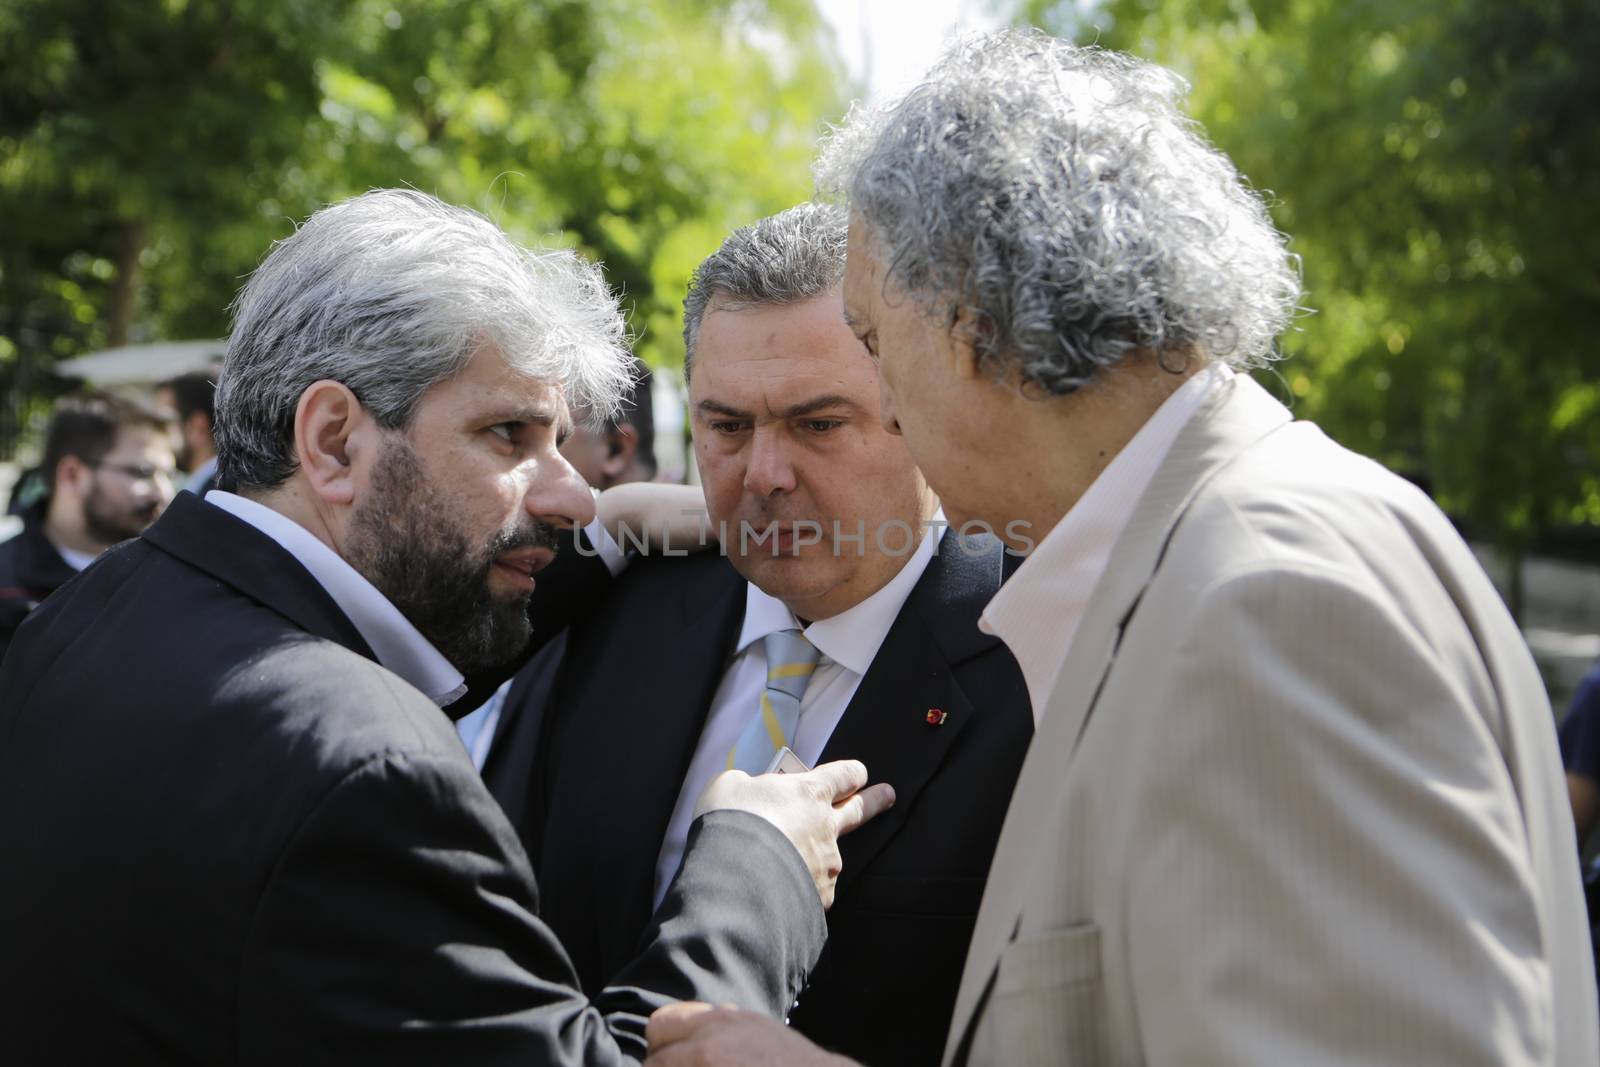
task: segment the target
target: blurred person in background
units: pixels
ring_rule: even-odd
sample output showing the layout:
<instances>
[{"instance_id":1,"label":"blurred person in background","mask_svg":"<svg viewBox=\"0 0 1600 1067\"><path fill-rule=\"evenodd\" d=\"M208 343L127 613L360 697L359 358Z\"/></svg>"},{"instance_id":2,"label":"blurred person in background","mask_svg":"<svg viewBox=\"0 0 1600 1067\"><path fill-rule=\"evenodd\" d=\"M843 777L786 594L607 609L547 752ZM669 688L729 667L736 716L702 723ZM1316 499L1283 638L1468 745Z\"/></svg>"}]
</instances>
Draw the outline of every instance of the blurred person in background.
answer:
<instances>
[{"instance_id":1,"label":"blurred person in background","mask_svg":"<svg viewBox=\"0 0 1600 1067\"><path fill-rule=\"evenodd\" d=\"M1578 685L1559 735L1563 763L1566 771L1570 801L1579 843L1583 844L1600 820L1600 663L1596 663Z\"/></svg>"},{"instance_id":2,"label":"blurred person in background","mask_svg":"<svg viewBox=\"0 0 1600 1067\"><path fill-rule=\"evenodd\" d=\"M574 411L574 428L559 450L592 488L603 490L616 485L653 480L657 472L654 445L653 401L651 391L653 378L647 365L636 357L633 361L633 381L616 413L601 420L598 426L592 425L586 411Z\"/></svg>"},{"instance_id":3,"label":"blurred person in background","mask_svg":"<svg viewBox=\"0 0 1600 1067\"><path fill-rule=\"evenodd\" d=\"M1596 962L1600 966L1600 855L1592 855L1591 839L1600 820L1600 663L1596 663L1579 684L1558 734L1580 855L1590 854L1583 871L1592 940L1596 951Z\"/></svg>"},{"instance_id":4,"label":"blurred person in background","mask_svg":"<svg viewBox=\"0 0 1600 1067\"><path fill-rule=\"evenodd\" d=\"M216 485L216 453L213 429L217 371L204 371L185 374L162 383L156 390L158 400L175 413L179 440L177 464L190 475L183 488L202 497Z\"/></svg>"},{"instance_id":5,"label":"blurred person in background","mask_svg":"<svg viewBox=\"0 0 1600 1067\"><path fill-rule=\"evenodd\" d=\"M164 413L127 398L107 394L87 393L59 400L46 431L43 457L38 471L46 494L23 510L23 531L0 545L0 659L22 620L46 597L115 544L136 537L157 518L173 497L174 457L171 445L171 423Z\"/></svg>"}]
</instances>

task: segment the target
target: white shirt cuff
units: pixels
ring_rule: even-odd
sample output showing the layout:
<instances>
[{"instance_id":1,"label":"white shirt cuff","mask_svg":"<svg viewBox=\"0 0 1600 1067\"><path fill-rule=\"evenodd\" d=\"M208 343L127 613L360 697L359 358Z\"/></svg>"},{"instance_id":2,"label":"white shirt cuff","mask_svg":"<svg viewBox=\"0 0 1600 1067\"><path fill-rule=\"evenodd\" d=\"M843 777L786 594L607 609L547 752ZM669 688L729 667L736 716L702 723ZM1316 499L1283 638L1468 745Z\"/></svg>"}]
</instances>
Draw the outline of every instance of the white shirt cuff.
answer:
<instances>
[{"instance_id":1,"label":"white shirt cuff","mask_svg":"<svg viewBox=\"0 0 1600 1067\"><path fill-rule=\"evenodd\" d=\"M627 566L628 558L624 550L609 533L598 518L582 528L582 534L613 577L618 576Z\"/></svg>"}]
</instances>

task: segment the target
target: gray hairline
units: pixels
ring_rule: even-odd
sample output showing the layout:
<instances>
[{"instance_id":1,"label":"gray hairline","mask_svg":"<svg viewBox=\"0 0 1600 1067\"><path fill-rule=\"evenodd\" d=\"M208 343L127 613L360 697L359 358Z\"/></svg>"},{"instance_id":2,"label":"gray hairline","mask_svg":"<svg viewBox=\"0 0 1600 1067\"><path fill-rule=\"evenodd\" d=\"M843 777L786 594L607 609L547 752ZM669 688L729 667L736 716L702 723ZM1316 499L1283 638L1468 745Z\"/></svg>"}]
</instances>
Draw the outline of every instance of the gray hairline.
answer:
<instances>
[{"instance_id":1,"label":"gray hairline","mask_svg":"<svg viewBox=\"0 0 1600 1067\"><path fill-rule=\"evenodd\" d=\"M299 397L313 381L340 380L384 428L408 430L420 400L431 388L453 378L488 345L498 349L511 373L555 385L601 419L617 408L631 373L620 309L596 266L567 251L532 252L517 246L486 217L411 190L378 190L323 209L273 249L249 279L233 306L235 321L216 397L219 467L230 484L261 489L281 484L298 466L291 434Z\"/></svg>"},{"instance_id":2,"label":"gray hairline","mask_svg":"<svg viewBox=\"0 0 1600 1067\"><path fill-rule=\"evenodd\" d=\"M716 251L695 268L684 304L685 381L691 377L696 345L705 317L714 311L738 311L761 307L793 306L828 295L843 283L848 216L841 207L808 201L733 231Z\"/></svg>"}]
</instances>

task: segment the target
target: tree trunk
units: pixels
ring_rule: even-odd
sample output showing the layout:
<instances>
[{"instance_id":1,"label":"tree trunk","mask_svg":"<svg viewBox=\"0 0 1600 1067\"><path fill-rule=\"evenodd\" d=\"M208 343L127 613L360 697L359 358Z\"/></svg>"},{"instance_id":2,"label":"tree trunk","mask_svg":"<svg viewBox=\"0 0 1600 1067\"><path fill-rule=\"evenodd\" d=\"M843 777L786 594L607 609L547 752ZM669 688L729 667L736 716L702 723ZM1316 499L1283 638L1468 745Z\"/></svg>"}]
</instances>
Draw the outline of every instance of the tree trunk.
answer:
<instances>
[{"instance_id":1,"label":"tree trunk","mask_svg":"<svg viewBox=\"0 0 1600 1067\"><path fill-rule=\"evenodd\" d=\"M140 258L146 243L146 227L142 221L125 221L119 225L116 235L116 275L110 291L107 312L107 343L110 348L126 345L138 295Z\"/></svg>"}]
</instances>

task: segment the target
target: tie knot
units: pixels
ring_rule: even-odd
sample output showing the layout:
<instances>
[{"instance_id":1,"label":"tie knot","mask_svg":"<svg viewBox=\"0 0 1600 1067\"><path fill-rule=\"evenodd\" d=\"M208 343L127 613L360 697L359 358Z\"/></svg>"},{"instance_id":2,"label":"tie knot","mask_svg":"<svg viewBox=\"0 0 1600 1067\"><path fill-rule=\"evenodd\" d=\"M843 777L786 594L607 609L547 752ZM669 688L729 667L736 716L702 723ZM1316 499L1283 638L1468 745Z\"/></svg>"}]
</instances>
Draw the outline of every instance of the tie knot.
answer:
<instances>
[{"instance_id":1,"label":"tie knot","mask_svg":"<svg viewBox=\"0 0 1600 1067\"><path fill-rule=\"evenodd\" d=\"M767 663L767 677L769 685L787 679L808 679L815 669L820 653L797 628L770 633L763 639Z\"/></svg>"}]
</instances>

